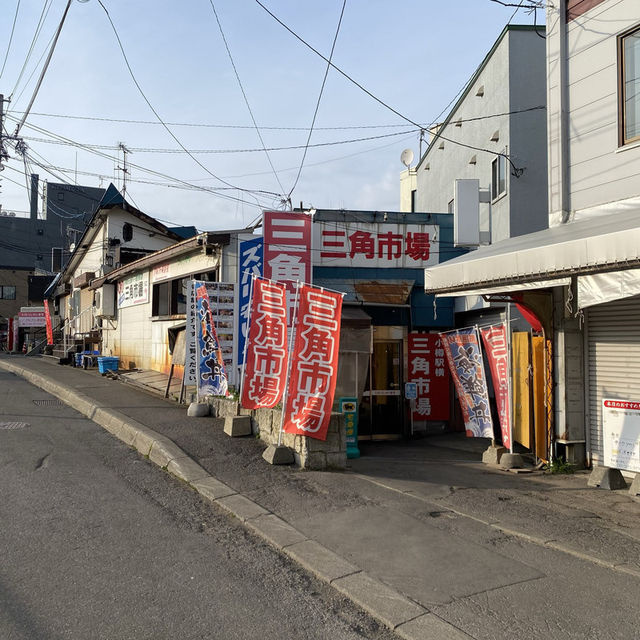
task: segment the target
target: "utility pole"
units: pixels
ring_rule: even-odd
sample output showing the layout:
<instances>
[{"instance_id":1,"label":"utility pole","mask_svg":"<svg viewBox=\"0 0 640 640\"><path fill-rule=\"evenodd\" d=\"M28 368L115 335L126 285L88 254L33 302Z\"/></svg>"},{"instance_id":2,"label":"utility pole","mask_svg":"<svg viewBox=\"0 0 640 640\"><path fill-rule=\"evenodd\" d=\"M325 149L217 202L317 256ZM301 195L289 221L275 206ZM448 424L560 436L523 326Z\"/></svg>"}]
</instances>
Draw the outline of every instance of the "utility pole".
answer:
<instances>
[{"instance_id":1,"label":"utility pole","mask_svg":"<svg viewBox=\"0 0 640 640\"><path fill-rule=\"evenodd\" d=\"M127 167L127 153L131 153L124 144L121 142L117 144L119 148L123 153L123 167L117 166L116 170L124 172L123 173L122 195L124 199L126 196L127 174L128 176L129 171Z\"/></svg>"},{"instance_id":2,"label":"utility pole","mask_svg":"<svg viewBox=\"0 0 640 640\"><path fill-rule=\"evenodd\" d=\"M5 141L5 137L3 133L4 129L3 130L4 121L3 123L4 113L4 95L0 93L0 172L4 170L3 162L9 158L7 151L6 152L4 141ZM0 212L2 205L0 202ZM0 183L0 189L1 187L1 181Z\"/></svg>"}]
</instances>

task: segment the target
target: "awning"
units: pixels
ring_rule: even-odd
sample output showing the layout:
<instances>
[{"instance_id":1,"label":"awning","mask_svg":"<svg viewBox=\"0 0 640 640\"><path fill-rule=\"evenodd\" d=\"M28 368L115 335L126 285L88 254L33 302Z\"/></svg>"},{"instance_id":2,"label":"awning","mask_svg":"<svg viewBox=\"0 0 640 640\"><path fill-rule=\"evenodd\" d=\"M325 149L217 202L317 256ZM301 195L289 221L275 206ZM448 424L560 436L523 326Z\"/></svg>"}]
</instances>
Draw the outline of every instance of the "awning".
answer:
<instances>
[{"instance_id":1,"label":"awning","mask_svg":"<svg viewBox=\"0 0 640 640\"><path fill-rule=\"evenodd\" d=\"M603 215L586 220L561 225L530 234L516 237L481 248L465 255L425 270L425 291L429 293L458 295L462 292L491 288L505 290L503 285L543 282L573 275L587 275L640 267L640 207L623 213Z\"/></svg>"},{"instance_id":2,"label":"awning","mask_svg":"<svg viewBox=\"0 0 640 640\"><path fill-rule=\"evenodd\" d=\"M560 286L567 286L571 284L571 278L557 278L559 279L543 280L514 284L506 284L495 287L482 287L478 289L473 289L456 292L455 296L472 296L495 295L513 293ZM436 298L445 297L450 297L450 293L440 293L435 296Z\"/></svg>"},{"instance_id":3,"label":"awning","mask_svg":"<svg viewBox=\"0 0 640 640\"><path fill-rule=\"evenodd\" d=\"M352 303L396 306L409 304L409 297L415 282L414 280L387 279L348 279L318 278L314 280L314 286L329 288L346 293L343 300L344 304Z\"/></svg>"},{"instance_id":4,"label":"awning","mask_svg":"<svg viewBox=\"0 0 640 640\"><path fill-rule=\"evenodd\" d=\"M578 277L577 281L578 307L580 309L633 296L640 295L640 269L631 269L627 270Z\"/></svg>"}]
</instances>

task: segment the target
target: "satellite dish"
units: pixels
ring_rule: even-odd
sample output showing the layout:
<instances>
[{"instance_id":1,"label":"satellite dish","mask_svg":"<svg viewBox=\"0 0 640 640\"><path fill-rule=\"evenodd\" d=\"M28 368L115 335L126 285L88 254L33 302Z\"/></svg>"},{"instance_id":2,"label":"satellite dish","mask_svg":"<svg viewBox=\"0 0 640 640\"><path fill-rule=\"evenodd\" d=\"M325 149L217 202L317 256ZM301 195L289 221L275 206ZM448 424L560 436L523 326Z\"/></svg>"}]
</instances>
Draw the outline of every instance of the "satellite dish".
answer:
<instances>
[{"instance_id":1,"label":"satellite dish","mask_svg":"<svg viewBox=\"0 0 640 640\"><path fill-rule=\"evenodd\" d=\"M410 166L414 158L414 154L412 150L408 148L408 149L403 150L401 154L401 162L408 168L410 168Z\"/></svg>"}]
</instances>

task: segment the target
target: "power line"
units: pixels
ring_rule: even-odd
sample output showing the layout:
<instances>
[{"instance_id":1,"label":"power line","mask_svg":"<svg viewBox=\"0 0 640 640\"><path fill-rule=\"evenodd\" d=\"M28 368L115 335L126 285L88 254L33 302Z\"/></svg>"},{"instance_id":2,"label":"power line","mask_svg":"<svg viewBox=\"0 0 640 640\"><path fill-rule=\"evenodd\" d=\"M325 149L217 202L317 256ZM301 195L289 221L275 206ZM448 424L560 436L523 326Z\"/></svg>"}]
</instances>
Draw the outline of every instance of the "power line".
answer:
<instances>
[{"instance_id":1,"label":"power line","mask_svg":"<svg viewBox=\"0 0 640 640\"><path fill-rule=\"evenodd\" d=\"M0 79L4 72L8 57L12 42L14 34L15 28L21 0L17 0L16 8L13 21L11 32L7 46L7 50L6 51L5 56L2 67L0 71Z\"/></svg>"},{"instance_id":2,"label":"power line","mask_svg":"<svg viewBox=\"0 0 640 640\"><path fill-rule=\"evenodd\" d=\"M145 101L158 120L169 134L184 151L204 170L215 179L228 186L252 195L252 191L234 185L219 177L212 172L188 151L163 120L145 95L134 74L130 65L120 38L114 23L111 18L109 13L101 0L97 0L104 11L113 30L128 70L135 85ZM276 197L280 197L283 195L272 192L264 192Z\"/></svg>"},{"instance_id":3,"label":"power line","mask_svg":"<svg viewBox=\"0 0 640 640\"><path fill-rule=\"evenodd\" d=\"M235 64L226 38L217 12L214 5L213 0L210 0L210 4L213 12L223 41L232 67L249 113L259 139L261 143L270 166L282 193L284 192L284 188L275 169L259 128L250 105Z\"/></svg>"},{"instance_id":4,"label":"power line","mask_svg":"<svg viewBox=\"0 0 640 640\"><path fill-rule=\"evenodd\" d=\"M304 164L309 147L312 134L319 108L332 60L346 5L346 0L343 0L342 9L333 41L329 57L314 112L310 129L308 135L299 169L293 185L287 196L289 203L291 203L291 196L298 183Z\"/></svg>"}]
</instances>

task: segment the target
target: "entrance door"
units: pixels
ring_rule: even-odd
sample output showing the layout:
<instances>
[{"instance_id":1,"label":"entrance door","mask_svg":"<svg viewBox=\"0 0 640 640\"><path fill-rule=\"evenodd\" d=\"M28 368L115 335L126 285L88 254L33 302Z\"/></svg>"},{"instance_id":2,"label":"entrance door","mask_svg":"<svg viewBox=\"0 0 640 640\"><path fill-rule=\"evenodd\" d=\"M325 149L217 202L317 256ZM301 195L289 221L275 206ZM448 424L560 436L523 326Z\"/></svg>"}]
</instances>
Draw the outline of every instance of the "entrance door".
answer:
<instances>
[{"instance_id":1,"label":"entrance door","mask_svg":"<svg viewBox=\"0 0 640 640\"><path fill-rule=\"evenodd\" d=\"M383 439L398 438L402 436L404 431L404 414L402 392L402 340L389 340L387 341L375 341L367 380L364 391L359 420L359 435L365 439Z\"/></svg>"}]
</instances>

